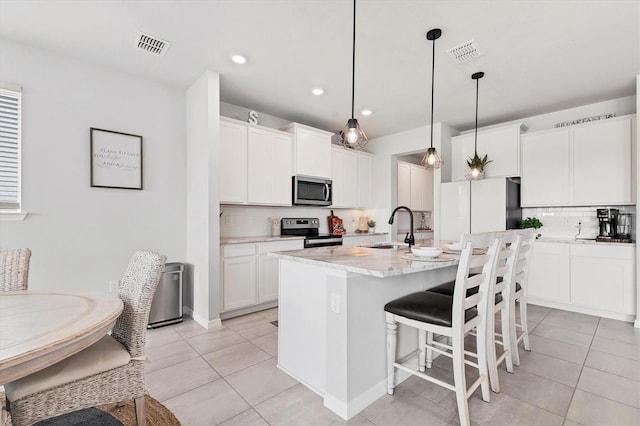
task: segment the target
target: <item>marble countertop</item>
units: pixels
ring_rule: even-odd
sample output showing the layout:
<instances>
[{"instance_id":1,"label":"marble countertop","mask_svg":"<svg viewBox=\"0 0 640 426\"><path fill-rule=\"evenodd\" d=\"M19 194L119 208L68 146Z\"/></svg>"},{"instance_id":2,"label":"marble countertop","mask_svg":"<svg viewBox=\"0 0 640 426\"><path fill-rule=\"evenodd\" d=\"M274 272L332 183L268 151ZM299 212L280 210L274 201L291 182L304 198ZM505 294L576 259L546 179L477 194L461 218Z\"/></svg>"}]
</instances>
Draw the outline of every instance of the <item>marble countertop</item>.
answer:
<instances>
[{"instance_id":1,"label":"marble countertop","mask_svg":"<svg viewBox=\"0 0 640 426\"><path fill-rule=\"evenodd\" d=\"M322 247L274 253L269 254L278 258L349 272L383 278L420 272L458 265L458 257L452 255L453 261L430 261L406 260L401 257L409 252L408 248L378 249L348 245L344 246Z\"/></svg>"},{"instance_id":2,"label":"marble countertop","mask_svg":"<svg viewBox=\"0 0 640 426\"><path fill-rule=\"evenodd\" d=\"M631 243L607 242L596 242L595 239L575 239L571 237L548 237L542 236L536 241L547 243L556 243L575 244L598 245L630 246L635 247L636 243L635 242Z\"/></svg>"},{"instance_id":3,"label":"marble countertop","mask_svg":"<svg viewBox=\"0 0 640 426\"><path fill-rule=\"evenodd\" d=\"M267 242L291 240L302 240L305 238L302 236L253 236L251 237L228 237L220 238L220 245L234 244L251 243Z\"/></svg>"},{"instance_id":4,"label":"marble countertop","mask_svg":"<svg viewBox=\"0 0 640 426\"><path fill-rule=\"evenodd\" d=\"M381 235L386 235L390 234L387 232L383 232L365 233L359 233L351 232L353 233L349 233L342 236L343 238L354 237L370 236Z\"/></svg>"}]
</instances>

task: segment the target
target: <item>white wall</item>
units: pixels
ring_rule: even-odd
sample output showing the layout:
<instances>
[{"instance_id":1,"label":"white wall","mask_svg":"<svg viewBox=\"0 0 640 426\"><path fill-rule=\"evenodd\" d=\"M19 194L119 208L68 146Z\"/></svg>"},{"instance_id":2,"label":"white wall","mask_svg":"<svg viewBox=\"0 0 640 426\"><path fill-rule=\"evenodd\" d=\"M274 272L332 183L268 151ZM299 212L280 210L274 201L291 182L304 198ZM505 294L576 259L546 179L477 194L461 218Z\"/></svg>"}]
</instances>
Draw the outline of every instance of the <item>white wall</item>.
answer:
<instances>
[{"instance_id":1,"label":"white wall","mask_svg":"<svg viewBox=\"0 0 640 426\"><path fill-rule=\"evenodd\" d=\"M33 251L28 285L33 289L50 289L57 288L108 291L109 281L121 278L133 250L146 249L166 254L169 261L185 261L185 142L184 93L125 74L45 51L0 39L0 80L21 85L23 89L22 156L22 208L29 213L25 221L0 221L0 248L28 247ZM95 127L143 136L144 191L90 187L89 127Z\"/></svg>"}]
</instances>

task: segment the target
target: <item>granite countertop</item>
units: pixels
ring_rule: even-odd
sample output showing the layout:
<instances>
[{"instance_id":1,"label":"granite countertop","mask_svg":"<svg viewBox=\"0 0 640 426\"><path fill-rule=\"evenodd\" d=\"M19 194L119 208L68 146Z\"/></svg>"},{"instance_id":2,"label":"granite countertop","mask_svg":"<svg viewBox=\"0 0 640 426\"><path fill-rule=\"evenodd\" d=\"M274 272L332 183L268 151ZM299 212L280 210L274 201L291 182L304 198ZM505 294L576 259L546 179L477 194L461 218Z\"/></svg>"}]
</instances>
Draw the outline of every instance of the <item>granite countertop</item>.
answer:
<instances>
[{"instance_id":1,"label":"granite countertop","mask_svg":"<svg viewBox=\"0 0 640 426\"><path fill-rule=\"evenodd\" d=\"M341 246L311 248L300 250L273 253L269 255L282 259L293 261L349 272L383 278L420 272L458 265L458 256L452 256L454 260L441 262L404 260L401 256L410 252L407 248L377 249L348 245Z\"/></svg>"},{"instance_id":2,"label":"granite countertop","mask_svg":"<svg viewBox=\"0 0 640 426\"><path fill-rule=\"evenodd\" d=\"M630 246L635 247L636 243L604 242L598 242L593 239L577 239L570 237L547 237L543 236L536 240L537 241L547 243L555 243L574 244L597 245Z\"/></svg>"},{"instance_id":3,"label":"granite countertop","mask_svg":"<svg viewBox=\"0 0 640 426\"><path fill-rule=\"evenodd\" d=\"M306 237L300 236L254 236L250 237L228 237L220 238L220 245L235 244L250 243L269 242L273 242L289 240L302 240Z\"/></svg>"},{"instance_id":4,"label":"granite countertop","mask_svg":"<svg viewBox=\"0 0 640 426\"><path fill-rule=\"evenodd\" d=\"M358 233L352 232L342 236L343 238L354 237L370 236L381 235L387 235L390 233L386 232L364 233Z\"/></svg>"}]
</instances>

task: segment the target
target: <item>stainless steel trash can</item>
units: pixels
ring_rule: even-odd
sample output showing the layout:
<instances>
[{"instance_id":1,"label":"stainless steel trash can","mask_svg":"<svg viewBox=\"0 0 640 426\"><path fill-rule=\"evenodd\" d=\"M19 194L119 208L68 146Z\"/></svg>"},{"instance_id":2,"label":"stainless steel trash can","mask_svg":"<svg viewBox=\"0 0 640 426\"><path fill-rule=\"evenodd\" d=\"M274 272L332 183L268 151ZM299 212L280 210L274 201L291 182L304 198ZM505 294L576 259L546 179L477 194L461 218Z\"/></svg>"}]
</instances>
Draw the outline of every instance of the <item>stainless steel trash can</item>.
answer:
<instances>
[{"instance_id":1,"label":"stainless steel trash can","mask_svg":"<svg viewBox=\"0 0 640 426\"><path fill-rule=\"evenodd\" d=\"M184 264L175 262L173 263L166 263L165 271L161 277L152 301L148 324L148 328L153 328L176 323L181 322L183 314L182 309L182 277L184 269Z\"/></svg>"}]
</instances>

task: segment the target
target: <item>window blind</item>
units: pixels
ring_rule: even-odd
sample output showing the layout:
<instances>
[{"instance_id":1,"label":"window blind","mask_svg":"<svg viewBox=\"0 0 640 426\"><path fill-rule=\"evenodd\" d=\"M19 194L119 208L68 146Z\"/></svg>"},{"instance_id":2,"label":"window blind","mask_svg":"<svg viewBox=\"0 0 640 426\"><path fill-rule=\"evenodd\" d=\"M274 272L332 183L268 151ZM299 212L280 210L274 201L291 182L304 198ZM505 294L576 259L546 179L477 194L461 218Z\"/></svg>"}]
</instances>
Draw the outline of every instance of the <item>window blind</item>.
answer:
<instances>
[{"instance_id":1,"label":"window blind","mask_svg":"<svg viewBox=\"0 0 640 426\"><path fill-rule=\"evenodd\" d=\"M20 130L21 112L21 94L19 91L7 90L0 87L0 210L20 210L20 150L21 134Z\"/></svg>"}]
</instances>

